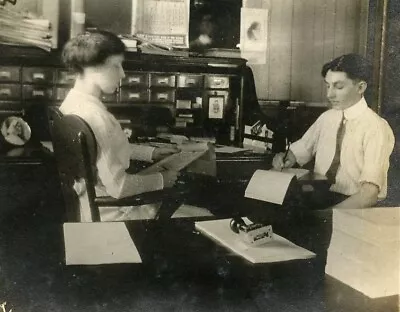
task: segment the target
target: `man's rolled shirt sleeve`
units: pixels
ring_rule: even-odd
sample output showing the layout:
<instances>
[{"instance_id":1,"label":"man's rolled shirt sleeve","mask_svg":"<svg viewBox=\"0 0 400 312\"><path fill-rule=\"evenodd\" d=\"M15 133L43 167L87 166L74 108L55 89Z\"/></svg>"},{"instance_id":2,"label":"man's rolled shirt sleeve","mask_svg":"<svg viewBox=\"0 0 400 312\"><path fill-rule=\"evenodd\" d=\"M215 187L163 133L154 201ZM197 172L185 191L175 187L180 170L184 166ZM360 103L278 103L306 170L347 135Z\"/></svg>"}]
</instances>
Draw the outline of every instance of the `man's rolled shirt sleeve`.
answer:
<instances>
[{"instance_id":1,"label":"man's rolled shirt sleeve","mask_svg":"<svg viewBox=\"0 0 400 312\"><path fill-rule=\"evenodd\" d=\"M387 178L389 166L389 159L394 147L394 136L392 131L385 121L383 119L380 124L377 125L367 133L363 141L364 149L364 155L363 159L364 163L359 180L359 184L367 182L374 184L379 187L379 193L378 197L382 198L386 197L387 189Z\"/></svg>"}]
</instances>

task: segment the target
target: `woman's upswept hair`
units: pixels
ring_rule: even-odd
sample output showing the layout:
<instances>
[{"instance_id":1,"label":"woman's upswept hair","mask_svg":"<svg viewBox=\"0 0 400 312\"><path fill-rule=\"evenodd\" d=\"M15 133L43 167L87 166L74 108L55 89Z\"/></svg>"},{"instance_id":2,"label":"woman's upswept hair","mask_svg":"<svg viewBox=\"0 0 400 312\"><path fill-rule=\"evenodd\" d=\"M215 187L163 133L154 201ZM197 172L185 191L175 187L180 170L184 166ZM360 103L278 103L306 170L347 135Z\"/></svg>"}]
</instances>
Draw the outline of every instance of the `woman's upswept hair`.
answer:
<instances>
[{"instance_id":1,"label":"woman's upswept hair","mask_svg":"<svg viewBox=\"0 0 400 312\"><path fill-rule=\"evenodd\" d=\"M104 62L109 56L121 54L125 53L125 45L117 35L107 31L98 30L96 31L88 32L80 34L70 39L63 48L61 59L65 66L66 66L76 73L82 73L84 68L90 66L96 66L104 63Z\"/></svg>"},{"instance_id":2,"label":"woman's upswept hair","mask_svg":"<svg viewBox=\"0 0 400 312\"><path fill-rule=\"evenodd\" d=\"M328 63L324 64L321 71L322 77L325 77L329 70L334 71L338 71L346 73L348 77L353 80L361 80L369 83L371 78L371 71L372 67L369 61L360 55L353 53L349 54L346 54L336 58Z\"/></svg>"}]
</instances>

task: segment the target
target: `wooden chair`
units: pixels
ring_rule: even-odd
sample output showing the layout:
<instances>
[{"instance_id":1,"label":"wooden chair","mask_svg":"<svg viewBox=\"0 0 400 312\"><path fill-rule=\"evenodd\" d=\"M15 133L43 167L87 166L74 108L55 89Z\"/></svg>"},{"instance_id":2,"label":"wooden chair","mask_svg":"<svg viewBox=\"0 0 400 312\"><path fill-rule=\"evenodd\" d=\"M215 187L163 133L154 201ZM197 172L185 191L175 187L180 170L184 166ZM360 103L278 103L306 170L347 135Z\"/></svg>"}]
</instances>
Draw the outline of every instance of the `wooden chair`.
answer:
<instances>
[{"instance_id":1,"label":"wooden chair","mask_svg":"<svg viewBox=\"0 0 400 312\"><path fill-rule=\"evenodd\" d=\"M57 167L66 209L66 221L64 226L65 255L67 264L96 264L142 262L125 221L119 222L101 222L99 207L134 206L162 202L154 222L168 221L172 215L182 204L188 192L186 188L182 186L145 193L125 198L118 199L108 196L97 196L95 191L96 175L97 143L94 135L88 124L82 119L75 115L62 115L56 106L48 109L48 115ZM78 196L73 188L75 181L84 181L86 189L92 222L81 222L80 203Z\"/></svg>"},{"instance_id":2,"label":"wooden chair","mask_svg":"<svg viewBox=\"0 0 400 312\"><path fill-rule=\"evenodd\" d=\"M89 126L83 119L76 115L65 115L64 117L57 107L52 107L49 111L49 120L53 142L57 166L64 198L66 202L68 221L80 221L79 214L79 210L76 204L76 200L72 198L71 193L75 193L73 197L77 196L73 189L74 181L83 180L86 188L91 215L93 222L100 222L100 214L99 207L122 206L136 206L158 202L163 202L156 219L165 219L171 217L172 213L182 204L187 191L184 186L180 185L179 187L149 192L124 198L117 199L110 196L97 196L95 191L96 177L97 144L94 134Z\"/></svg>"}]
</instances>

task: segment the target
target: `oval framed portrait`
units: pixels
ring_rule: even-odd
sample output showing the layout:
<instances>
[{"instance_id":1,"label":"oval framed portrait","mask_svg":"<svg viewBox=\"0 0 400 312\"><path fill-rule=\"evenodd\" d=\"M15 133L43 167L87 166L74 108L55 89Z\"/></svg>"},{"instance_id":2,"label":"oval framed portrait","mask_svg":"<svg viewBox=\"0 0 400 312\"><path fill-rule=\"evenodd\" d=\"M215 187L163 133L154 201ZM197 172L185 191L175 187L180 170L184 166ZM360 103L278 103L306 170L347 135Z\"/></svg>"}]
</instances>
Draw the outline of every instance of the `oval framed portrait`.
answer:
<instances>
[{"instance_id":1,"label":"oval framed portrait","mask_svg":"<svg viewBox=\"0 0 400 312\"><path fill-rule=\"evenodd\" d=\"M4 139L9 143L16 146L22 146L26 144L30 140L31 136L31 129L26 121L24 121L21 117L11 116L2 121L1 128L1 133Z\"/></svg>"}]
</instances>

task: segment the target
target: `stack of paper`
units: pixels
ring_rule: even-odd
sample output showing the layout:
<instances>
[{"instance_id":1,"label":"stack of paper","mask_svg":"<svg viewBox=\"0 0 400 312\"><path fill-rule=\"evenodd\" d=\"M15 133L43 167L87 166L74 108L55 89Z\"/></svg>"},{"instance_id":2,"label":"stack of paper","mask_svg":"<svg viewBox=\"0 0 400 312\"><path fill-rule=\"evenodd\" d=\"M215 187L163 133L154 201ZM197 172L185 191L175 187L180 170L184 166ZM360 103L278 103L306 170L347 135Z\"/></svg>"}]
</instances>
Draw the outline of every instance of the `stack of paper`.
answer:
<instances>
[{"instance_id":1,"label":"stack of paper","mask_svg":"<svg viewBox=\"0 0 400 312\"><path fill-rule=\"evenodd\" d=\"M353 209L343 210L338 209L333 211L333 229L326 267L326 273L372 298L400 294L400 207L386 207L383 208Z\"/></svg>"},{"instance_id":2,"label":"stack of paper","mask_svg":"<svg viewBox=\"0 0 400 312\"><path fill-rule=\"evenodd\" d=\"M46 19L26 17L20 13L12 11L0 6L0 41L4 43L18 44L36 46L49 52L52 47L52 38L50 21Z\"/></svg>"}]
</instances>

